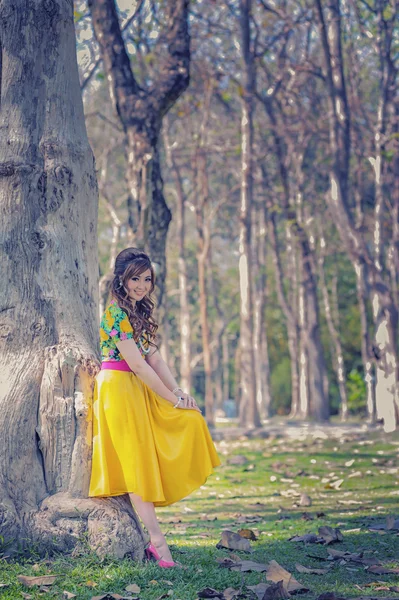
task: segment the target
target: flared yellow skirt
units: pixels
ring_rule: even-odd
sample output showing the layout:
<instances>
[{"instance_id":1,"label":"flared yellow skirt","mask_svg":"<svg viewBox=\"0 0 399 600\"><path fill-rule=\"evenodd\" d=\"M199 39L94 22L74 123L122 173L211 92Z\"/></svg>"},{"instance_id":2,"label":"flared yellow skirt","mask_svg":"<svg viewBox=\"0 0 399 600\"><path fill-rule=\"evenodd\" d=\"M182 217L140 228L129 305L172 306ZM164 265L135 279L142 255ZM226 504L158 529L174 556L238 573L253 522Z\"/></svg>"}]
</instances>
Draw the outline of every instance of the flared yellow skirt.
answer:
<instances>
[{"instance_id":1,"label":"flared yellow skirt","mask_svg":"<svg viewBox=\"0 0 399 600\"><path fill-rule=\"evenodd\" d=\"M215 467L221 464L204 417L196 410L174 409L172 404L157 394L132 372L105 369L96 374L93 403L93 444L91 477L89 491L89 497L115 496L131 492L138 494L145 501L153 502L155 506L168 506L187 496L204 483Z\"/></svg>"}]
</instances>

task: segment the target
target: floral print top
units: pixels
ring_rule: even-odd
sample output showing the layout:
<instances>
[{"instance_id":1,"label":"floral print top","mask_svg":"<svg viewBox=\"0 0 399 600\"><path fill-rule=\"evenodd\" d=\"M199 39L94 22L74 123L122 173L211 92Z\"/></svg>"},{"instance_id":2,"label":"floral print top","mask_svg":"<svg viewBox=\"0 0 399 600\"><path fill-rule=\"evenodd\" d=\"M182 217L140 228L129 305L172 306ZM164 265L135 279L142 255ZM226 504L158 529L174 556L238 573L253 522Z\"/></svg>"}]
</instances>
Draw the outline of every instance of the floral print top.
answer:
<instances>
[{"instance_id":1,"label":"floral print top","mask_svg":"<svg viewBox=\"0 0 399 600\"><path fill-rule=\"evenodd\" d=\"M127 313L119 307L119 306L114 298L108 305L102 317L100 325L100 338L101 358L102 362L107 361L120 361L125 360L116 345L116 342L128 339L133 339L134 331L128 317ZM136 343L144 359L146 354L140 344L148 351L149 346L148 339L143 333Z\"/></svg>"}]
</instances>

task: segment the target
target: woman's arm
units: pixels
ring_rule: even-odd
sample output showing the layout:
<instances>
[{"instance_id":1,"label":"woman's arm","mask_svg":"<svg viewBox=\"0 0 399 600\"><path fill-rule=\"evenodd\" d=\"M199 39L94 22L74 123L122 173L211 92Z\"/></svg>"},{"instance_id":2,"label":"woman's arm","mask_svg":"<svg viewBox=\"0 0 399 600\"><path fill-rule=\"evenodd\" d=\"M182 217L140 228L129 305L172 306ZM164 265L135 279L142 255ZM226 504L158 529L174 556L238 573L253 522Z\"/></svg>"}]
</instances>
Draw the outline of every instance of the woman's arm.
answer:
<instances>
[{"instance_id":1,"label":"woman's arm","mask_svg":"<svg viewBox=\"0 0 399 600\"><path fill-rule=\"evenodd\" d=\"M184 401L182 405L183 408L193 408L201 412L202 412L197 405L195 399L181 389L178 385L169 368L163 359L159 351L157 350L146 356L146 361L170 391L176 390L176 396L184 397Z\"/></svg>"},{"instance_id":2,"label":"woman's arm","mask_svg":"<svg viewBox=\"0 0 399 600\"><path fill-rule=\"evenodd\" d=\"M122 340L115 342L122 356L126 361L133 372L150 388L159 395L175 406L179 399L174 395L172 391L177 385L170 372L167 368L165 362L164 364L170 376L176 385L170 389L158 375L156 371L146 361L142 356L133 339ZM188 398L181 394L182 400L179 401L178 408L187 409L193 409L201 412L197 406L194 399Z\"/></svg>"},{"instance_id":3,"label":"woman's arm","mask_svg":"<svg viewBox=\"0 0 399 600\"><path fill-rule=\"evenodd\" d=\"M155 372L169 390L172 391L177 388L182 392L178 385L169 368L163 359L159 351L157 350L146 357L146 361Z\"/></svg>"},{"instance_id":4,"label":"woman's arm","mask_svg":"<svg viewBox=\"0 0 399 600\"><path fill-rule=\"evenodd\" d=\"M116 342L117 347L133 372L136 374L155 392L171 403L176 405L177 398L167 386L162 381L153 368L151 368L143 358L133 339L128 339L126 340Z\"/></svg>"}]
</instances>

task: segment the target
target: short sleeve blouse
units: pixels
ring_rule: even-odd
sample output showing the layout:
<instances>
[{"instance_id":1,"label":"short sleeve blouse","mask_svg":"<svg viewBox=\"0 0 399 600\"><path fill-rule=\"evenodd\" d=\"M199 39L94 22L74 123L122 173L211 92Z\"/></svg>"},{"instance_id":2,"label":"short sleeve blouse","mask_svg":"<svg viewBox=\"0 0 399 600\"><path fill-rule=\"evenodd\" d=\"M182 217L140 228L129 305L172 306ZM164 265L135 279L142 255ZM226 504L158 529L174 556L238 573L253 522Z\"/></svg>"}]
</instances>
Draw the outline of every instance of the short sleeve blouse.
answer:
<instances>
[{"instance_id":1,"label":"short sleeve blouse","mask_svg":"<svg viewBox=\"0 0 399 600\"><path fill-rule=\"evenodd\" d=\"M107 307L102 317L100 325L100 344L102 361L120 361L124 359L116 345L116 342L134 338L134 331L126 312L119 307L116 300L112 300ZM148 340L142 335L136 343L143 357L147 354L144 349L148 350Z\"/></svg>"}]
</instances>

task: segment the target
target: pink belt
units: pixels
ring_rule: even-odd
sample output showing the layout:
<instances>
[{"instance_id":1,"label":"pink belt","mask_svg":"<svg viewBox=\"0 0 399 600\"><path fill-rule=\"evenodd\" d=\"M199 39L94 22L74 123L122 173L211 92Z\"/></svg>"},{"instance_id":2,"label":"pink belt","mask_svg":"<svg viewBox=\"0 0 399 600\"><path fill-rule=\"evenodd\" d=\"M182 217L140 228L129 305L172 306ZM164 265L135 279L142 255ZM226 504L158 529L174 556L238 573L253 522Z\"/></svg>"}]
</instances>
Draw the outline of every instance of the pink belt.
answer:
<instances>
[{"instance_id":1,"label":"pink belt","mask_svg":"<svg viewBox=\"0 0 399 600\"><path fill-rule=\"evenodd\" d=\"M125 360L121 360L119 361L103 361L101 364L101 370L108 369L114 370L123 371L133 372L130 368L128 364Z\"/></svg>"}]
</instances>

